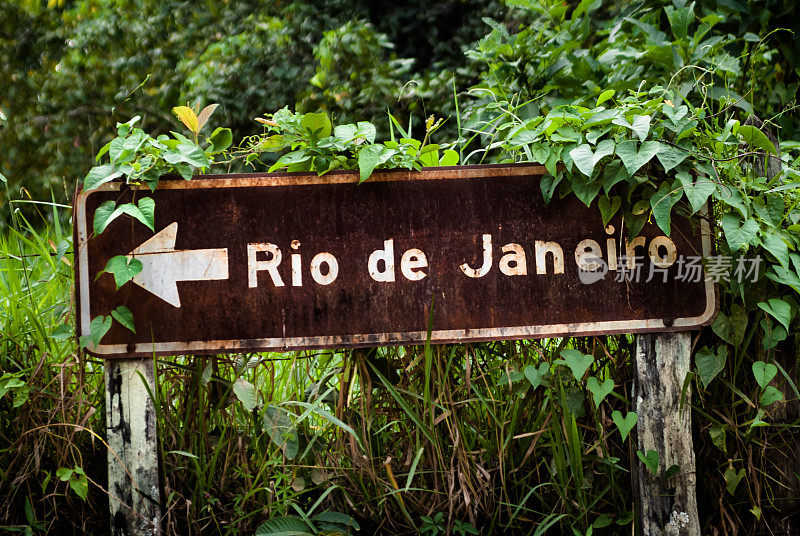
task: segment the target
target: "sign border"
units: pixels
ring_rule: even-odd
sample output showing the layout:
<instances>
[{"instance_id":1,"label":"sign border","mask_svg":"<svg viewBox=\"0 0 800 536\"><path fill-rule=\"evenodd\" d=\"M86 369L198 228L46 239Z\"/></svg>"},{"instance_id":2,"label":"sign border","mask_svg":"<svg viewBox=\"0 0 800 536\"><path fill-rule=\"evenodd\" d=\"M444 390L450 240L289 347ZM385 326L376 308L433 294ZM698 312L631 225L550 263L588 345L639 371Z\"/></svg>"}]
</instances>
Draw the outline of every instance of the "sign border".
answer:
<instances>
[{"instance_id":1,"label":"sign border","mask_svg":"<svg viewBox=\"0 0 800 536\"><path fill-rule=\"evenodd\" d=\"M109 358L143 357L157 355L173 355L306 350L347 347L351 348L426 343L427 331L400 332L303 337L286 337L178 342L88 345L87 351L94 356ZM714 282L705 280L706 310L699 316L678 318L668 324L662 319L617 320L599 322L430 331L430 342L434 344L504 340L589 336L610 334L682 331L709 325L717 315L719 305ZM166 190L286 186L317 184L324 180L326 184L359 183L358 170L329 172L324 179L305 172L198 175L191 180L161 180L157 189ZM88 335L91 318L87 243L90 237L86 215L86 200L94 193L121 190L128 185L114 181L89 192L76 191L74 202L74 243L79 256L75 265L77 334ZM547 171L543 166L528 164L491 164L487 165L432 167L419 171L395 170L375 172L368 182L383 182L413 180L438 180L542 175ZM701 212L701 233L703 256L708 258L712 252L708 205Z\"/></svg>"}]
</instances>

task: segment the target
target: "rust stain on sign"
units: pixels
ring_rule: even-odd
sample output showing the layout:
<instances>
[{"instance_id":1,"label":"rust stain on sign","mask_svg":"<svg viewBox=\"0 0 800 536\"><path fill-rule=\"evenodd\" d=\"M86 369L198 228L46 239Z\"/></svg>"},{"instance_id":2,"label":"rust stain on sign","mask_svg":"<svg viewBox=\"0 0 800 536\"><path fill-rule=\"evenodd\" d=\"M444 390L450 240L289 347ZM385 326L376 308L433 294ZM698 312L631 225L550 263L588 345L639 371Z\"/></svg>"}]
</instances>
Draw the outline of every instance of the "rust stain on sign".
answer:
<instances>
[{"instance_id":1,"label":"rust stain on sign","mask_svg":"<svg viewBox=\"0 0 800 536\"><path fill-rule=\"evenodd\" d=\"M367 346L424 343L433 306L432 343L692 329L710 323L717 310L713 282L678 278L684 256L710 256L711 246L707 220L694 227L686 219L675 219L671 238L647 224L639 237L626 243L619 220L604 229L598 210L571 199L543 203L539 183L545 168L533 164L428 168L421 172L393 171L378 173L361 185L356 172L337 172L321 177L297 173L201 176L191 180L162 180L156 192L155 233L130 218L118 218L99 236L90 235L95 209L106 200L129 201L150 191L128 189L115 182L75 197L78 334L88 334L90 320L124 304L135 314L136 335L116 323L91 354L111 357ZM139 258L144 270L116 292L111 274L95 277L116 254ZM632 270L635 257L640 276L638 282L622 270Z\"/></svg>"}]
</instances>

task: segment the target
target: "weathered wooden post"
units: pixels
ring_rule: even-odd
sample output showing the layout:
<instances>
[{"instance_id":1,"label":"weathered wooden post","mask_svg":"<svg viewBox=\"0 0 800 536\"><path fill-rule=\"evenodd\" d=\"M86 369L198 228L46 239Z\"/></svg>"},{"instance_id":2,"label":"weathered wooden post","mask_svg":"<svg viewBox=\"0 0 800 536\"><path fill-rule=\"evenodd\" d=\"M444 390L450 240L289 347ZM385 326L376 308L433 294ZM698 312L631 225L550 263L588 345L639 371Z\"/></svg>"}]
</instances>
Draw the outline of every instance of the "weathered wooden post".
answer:
<instances>
[{"instance_id":1,"label":"weathered wooden post","mask_svg":"<svg viewBox=\"0 0 800 536\"><path fill-rule=\"evenodd\" d=\"M154 391L154 360L150 358L108 360L105 364L106 406L106 421L108 449L108 487L111 518L111 531L112 535L140 536L161 534L161 515L156 420L153 402L147 390Z\"/></svg>"},{"instance_id":2,"label":"weathered wooden post","mask_svg":"<svg viewBox=\"0 0 800 536\"><path fill-rule=\"evenodd\" d=\"M690 389L686 393L684 402L681 408L682 387L690 367L691 334L687 332L641 334L637 338L633 397L638 418L637 429L637 449L641 452L656 451L659 455L659 475L655 474L639 460L634 478L638 483L638 495L641 531L644 536L670 536L677 535L700 536L700 528L696 499L696 472L692 436L690 404ZM678 466L678 472L664 479L665 473L673 464Z\"/></svg>"}]
</instances>

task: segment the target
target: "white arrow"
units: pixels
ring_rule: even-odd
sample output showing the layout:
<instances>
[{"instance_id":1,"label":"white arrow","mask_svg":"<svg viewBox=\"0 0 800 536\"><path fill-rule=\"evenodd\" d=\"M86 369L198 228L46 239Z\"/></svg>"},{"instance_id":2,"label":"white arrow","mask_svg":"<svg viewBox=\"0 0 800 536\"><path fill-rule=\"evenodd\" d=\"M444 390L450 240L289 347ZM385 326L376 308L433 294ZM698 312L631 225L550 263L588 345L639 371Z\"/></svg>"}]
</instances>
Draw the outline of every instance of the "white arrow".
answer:
<instances>
[{"instance_id":1,"label":"white arrow","mask_svg":"<svg viewBox=\"0 0 800 536\"><path fill-rule=\"evenodd\" d=\"M227 249L175 250L178 222L173 222L129 253L128 258L136 258L142 262L142 270L131 280L135 283L175 307L181 307L176 281L222 280L228 279L228 258Z\"/></svg>"}]
</instances>

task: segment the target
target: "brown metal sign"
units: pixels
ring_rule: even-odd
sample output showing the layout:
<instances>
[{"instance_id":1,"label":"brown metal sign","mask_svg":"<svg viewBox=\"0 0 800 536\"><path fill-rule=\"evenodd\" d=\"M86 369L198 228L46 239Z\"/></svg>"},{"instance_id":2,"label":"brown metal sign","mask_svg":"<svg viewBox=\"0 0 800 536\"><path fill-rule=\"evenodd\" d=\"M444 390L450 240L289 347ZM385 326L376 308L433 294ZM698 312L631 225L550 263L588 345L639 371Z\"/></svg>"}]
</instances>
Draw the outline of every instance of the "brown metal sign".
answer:
<instances>
[{"instance_id":1,"label":"brown metal sign","mask_svg":"<svg viewBox=\"0 0 800 536\"><path fill-rule=\"evenodd\" d=\"M115 323L98 346L88 348L93 354L109 357L371 346L424 343L429 329L432 343L685 330L708 324L716 313L714 285L703 276L700 262L686 262L712 254L707 220L693 228L690 221L676 218L670 238L648 223L636 239L627 241L618 220L604 228L597 207L588 208L573 197L544 204L539 185L544 168L532 164L427 168L421 172L394 171L378 173L361 185L356 172L339 172L321 176L292 173L201 176L191 180L162 180L154 194L156 234L134 219L118 218L99 236L90 235L94 212L106 200L124 201L147 194L112 182L75 198L78 333L88 335L90 320L124 304L134 313L136 335ZM117 291L109 273L96 278L110 258L121 254L140 259L143 271Z\"/></svg>"}]
</instances>

